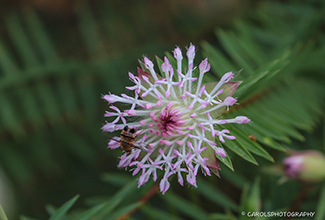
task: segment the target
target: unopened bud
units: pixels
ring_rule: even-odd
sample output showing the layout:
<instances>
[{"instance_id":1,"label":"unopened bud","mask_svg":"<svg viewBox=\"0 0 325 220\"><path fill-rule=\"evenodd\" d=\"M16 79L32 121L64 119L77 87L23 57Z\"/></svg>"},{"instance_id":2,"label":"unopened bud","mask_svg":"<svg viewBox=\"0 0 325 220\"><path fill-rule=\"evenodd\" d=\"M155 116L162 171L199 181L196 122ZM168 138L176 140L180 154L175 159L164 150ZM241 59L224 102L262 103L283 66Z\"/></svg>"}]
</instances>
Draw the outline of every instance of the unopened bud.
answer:
<instances>
[{"instance_id":1,"label":"unopened bud","mask_svg":"<svg viewBox=\"0 0 325 220\"><path fill-rule=\"evenodd\" d=\"M324 155L317 151L304 151L300 152L296 152L292 154L288 157L283 160L285 174L292 178L304 181L311 182L321 181L325 179L325 159Z\"/></svg>"}]
</instances>

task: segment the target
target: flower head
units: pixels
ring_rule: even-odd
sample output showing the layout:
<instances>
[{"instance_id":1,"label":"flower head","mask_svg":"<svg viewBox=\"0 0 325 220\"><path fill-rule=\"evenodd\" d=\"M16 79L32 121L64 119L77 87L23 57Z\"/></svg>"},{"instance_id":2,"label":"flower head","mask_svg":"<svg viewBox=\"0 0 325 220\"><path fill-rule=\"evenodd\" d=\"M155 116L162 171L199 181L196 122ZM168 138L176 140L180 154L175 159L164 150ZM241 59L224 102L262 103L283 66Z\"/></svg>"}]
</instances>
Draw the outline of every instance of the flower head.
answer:
<instances>
[{"instance_id":1,"label":"flower head","mask_svg":"<svg viewBox=\"0 0 325 220\"><path fill-rule=\"evenodd\" d=\"M171 175L177 175L178 181L182 186L184 182L183 176L186 175L186 181L196 187L196 177L199 169L206 175L211 175L210 170L218 175L219 166L217 161L216 154L222 158L228 156L223 148L215 143L215 137L224 143L225 139L234 140L235 136L230 135L231 131L219 128L221 124L232 123L247 123L251 120L244 116L228 119L221 118L222 113L231 106L235 104L237 100L231 97L241 82L230 82L234 75L231 71L226 73L219 82L215 82L203 84L203 76L211 69L207 59L201 62L198 69L194 67L195 48L192 44L186 52L188 64L183 66L183 56L180 48L174 49L175 67L172 66L170 60L165 57L160 67L162 74L157 74L154 68L154 64L145 56L142 70L138 68L138 76L129 73L130 80L135 84L126 88L134 93L132 97L125 94L120 96L112 95L104 95L103 98L111 104L120 102L128 105L129 109L121 110L114 106L109 106L115 112L107 112L105 116L114 117L111 122L103 126L103 130L109 132L122 129L126 126L133 128L137 131L131 140L132 149L122 156L119 165L121 167L134 167L133 174L141 173L139 180L139 186L145 184L152 174L154 182L157 178L157 171L163 170L164 174L160 184L160 189L164 194L170 186L168 179ZM109 148L116 149L119 145L122 137L114 137L109 143Z\"/></svg>"}]
</instances>

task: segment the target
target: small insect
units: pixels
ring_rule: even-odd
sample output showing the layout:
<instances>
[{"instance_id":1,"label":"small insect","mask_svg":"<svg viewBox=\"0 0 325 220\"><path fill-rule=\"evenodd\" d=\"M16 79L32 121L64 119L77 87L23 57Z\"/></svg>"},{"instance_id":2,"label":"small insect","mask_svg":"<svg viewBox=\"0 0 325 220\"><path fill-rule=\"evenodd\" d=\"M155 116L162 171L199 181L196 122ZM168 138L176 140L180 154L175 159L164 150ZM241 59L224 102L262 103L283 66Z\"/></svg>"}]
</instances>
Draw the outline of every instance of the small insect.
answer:
<instances>
[{"instance_id":1,"label":"small insect","mask_svg":"<svg viewBox=\"0 0 325 220\"><path fill-rule=\"evenodd\" d=\"M253 135L252 134L248 136L248 138L254 141L256 141L258 139Z\"/></svg>"},{"instance_id":2,"label":"small insect","mask_svg":"<svg viewBox=\"0 0 325 220\"><path fill-rule=\"evenodd\" d=\"M120 135L120 146L124 151L129 153L130 154L132 150L132 148L137 148L141 149L141 147L136 145L135 143L136 133L135 135L136 131L134 128L130 128L127 126L125 126Z\"/></svg>"}]
</instances>

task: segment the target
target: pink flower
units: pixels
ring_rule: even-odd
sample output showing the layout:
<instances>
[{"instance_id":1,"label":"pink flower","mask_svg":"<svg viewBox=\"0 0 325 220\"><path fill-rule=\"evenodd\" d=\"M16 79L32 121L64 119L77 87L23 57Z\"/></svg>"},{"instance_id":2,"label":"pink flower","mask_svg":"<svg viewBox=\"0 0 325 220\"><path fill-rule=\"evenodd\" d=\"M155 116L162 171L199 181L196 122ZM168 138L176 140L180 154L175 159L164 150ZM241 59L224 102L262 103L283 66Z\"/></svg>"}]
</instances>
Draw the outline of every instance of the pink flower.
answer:
<instances>
[{"instance_id":1,"label":"pink flower","mask_svg":"<svg viewBox=\"0 0 325 220\"><path fill-rule=\"evenodd\" d=\"M219 128L219 125L229 123L247 123L251 120L242 115L232 119L220 119L221 114L231 106L235 104L237 100L231 97L241 82L230 82L234 75L231 71L224 75L219 82L203 84L204 74L211 70L207 59L203 60L198 68L194 67L195 48L192 44L187 51L188 65L183 67L183 54L178 46L174 51L175 62L171 62L165 57L161 67L163 77L154 71L154 64L145 56L144 61L144 70L138 69L138 77L129 72L129 78L136 85L125 87L134 93L134 97L123 94L119 96L115 95L106 95L102 97L111 104L118 102L129 105L129 109L121 110L114 106L109 106L115 112L108 112L104 115L113 119L103 126L103 130L109 132L123 129L126 125L137 130L134 148L122 156L119 167L134 167L134 175L141 173L138 186L145 184L151 175L156 182L158 170L165 173L160 183L160 189L163 194L169 189L170 185L168 178L176 173L179 184L183 185L185 175L188 183L196 187L196 177L200 169L206 175L211 175L210 170L217 174L220 169L215 155L226 157L226 153L223 148L215 143L216 134L223 143L225 138L231 140L235 139L235 136L228 135L231 131ZM120 137L115 137L109 144L110 149L115 149L119 143ZM178 67L173 67L170 63L176 63Z\"/></svg>"}]
</instances>

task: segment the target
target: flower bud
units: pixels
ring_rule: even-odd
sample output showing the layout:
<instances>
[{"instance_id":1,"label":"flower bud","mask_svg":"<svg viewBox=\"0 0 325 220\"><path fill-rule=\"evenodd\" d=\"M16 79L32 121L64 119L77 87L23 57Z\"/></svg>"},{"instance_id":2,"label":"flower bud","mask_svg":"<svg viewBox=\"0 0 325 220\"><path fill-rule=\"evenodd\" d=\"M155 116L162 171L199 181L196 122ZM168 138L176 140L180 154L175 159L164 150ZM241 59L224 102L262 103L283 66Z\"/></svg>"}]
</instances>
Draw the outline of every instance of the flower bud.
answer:
<instances>
[{"instance_id":1,"label":"flower bud","mask_svg":"<svg viewBox=\"0 0 325 220\"><path fill-rule=\"evenodd\" d=\"M303 181L310 182L314 182L321 181L325 179L325 159L324 155L317 151L306 151L296 152L292 153L291 156L287 157L283 160L284 170L285 174L291 178L297 179Z\"/></svg>"}]
</instances>

